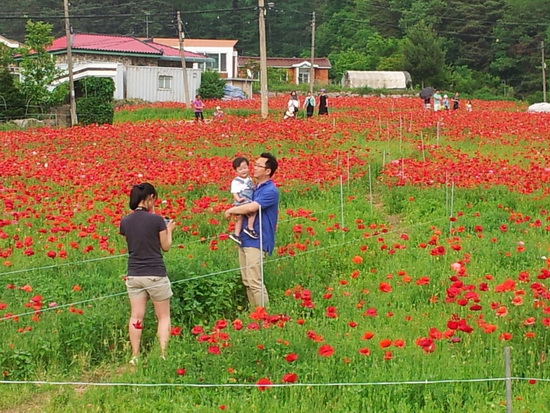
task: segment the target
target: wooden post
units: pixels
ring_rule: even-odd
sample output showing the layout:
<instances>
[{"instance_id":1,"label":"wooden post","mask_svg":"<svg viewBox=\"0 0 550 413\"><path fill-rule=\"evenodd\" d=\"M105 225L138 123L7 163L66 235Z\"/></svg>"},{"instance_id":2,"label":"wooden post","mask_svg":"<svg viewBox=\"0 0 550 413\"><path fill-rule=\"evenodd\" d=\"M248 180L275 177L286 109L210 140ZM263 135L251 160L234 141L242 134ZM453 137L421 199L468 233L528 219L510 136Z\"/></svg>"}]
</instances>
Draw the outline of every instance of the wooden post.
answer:
<instances>
[{"instance_id":1,"label":"wooden post","mask_svg":"<svg viewBox=\"0 0 550 413\"><path fill-rule=\"evenodd\" d=\"M189 93L189 89L187 72L185 54L183 44L184 35L183 32L183 26L181 18L181 14L180 11L177 11L177 24L178 30L179 48L180 52L181 62L183 73L184 97L186 108L190 109L190 103L191 101Z\"/></svg>"},{"instance_id":2,"label":"wooden post","mask_svg":"<svg viewBox=\"0 0 550 413\"><path fill-rule=\"evenodd\" d=\"M506 413L512 413L512 391L511 368L511 356L510 347L508 346L504 348L505 373L506 382Z\"/></svg>"},{"instance_id":3,"label":"wooden post","mask_svg":"<svg viewBox=\"0 0 550 413\"><path fill-rule=\"evenodd\" d=\"M268 116L268 99L267 76L267 60L266 39L265 16L266 13L264 0L259 0L259 36L260 58L260 76L261 98L261 115L265 120Z\"/></svg>"},{"instance_id":4,"label":"wooden post","mask_svg":"<svg viewBox=\"0 0 550 413\"><path fill-rule=\"evenodd\" d=\"M70 112L71 126L78 124L76 109L76 103L74 87L73 67L72 54L72 46L71 29L69 15L69 7L68 0L64 0L65 33L66 33L67 58L68 70L69 93L70 101Z\"/></svg>"}]
</instances>

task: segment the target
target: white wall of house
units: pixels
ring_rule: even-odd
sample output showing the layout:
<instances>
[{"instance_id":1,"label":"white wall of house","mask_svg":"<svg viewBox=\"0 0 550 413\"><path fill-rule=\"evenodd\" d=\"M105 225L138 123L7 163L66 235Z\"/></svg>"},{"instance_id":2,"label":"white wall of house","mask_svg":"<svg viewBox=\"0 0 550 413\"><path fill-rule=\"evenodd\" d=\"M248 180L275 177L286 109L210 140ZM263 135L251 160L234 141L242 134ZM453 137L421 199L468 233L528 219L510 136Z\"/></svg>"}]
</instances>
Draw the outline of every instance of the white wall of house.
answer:
<instances>
[{"instance_id":1,"label":"white wall of house","mask_svg":"<svg viewBox=\"0 0 550 413\"><path fill-rule=\"evenodd\" d=\"M226 73L228 78L232 78L236 77L235 67L236 69L237 53L233 47L219 47L197 46L191 46L185 45L185 49L191 52L203 54L215 60L213 63L206 63L206 67L202 67L205 69L212 69L222 73Z\"/></svg>"},{"instance_id":2,"label":"white wall of house","mask_svg":"<svg viewBox=\"0 0 550 413\"><path fill-rule=\"evenodd\" d=\"M183 76L183 70L180 68L132 66L127 66L125 70L125 97L129 99L134 98L140 99L151 102L163 101L184 102L185 98ZM194 69L187 69L188 84L191 101L196 94L201 82L201 74L200 70Z\"/></svg>"},{"instance_id":3,"label":"white wall of house","mask_svg":"<svg viewBox=\"0 0 550 413\"><path fill-rule=\"evenodd\" d=\"M91 63L78 63L73 66L73 78L75 82L85 77L105 77L112 78L115 86L114 97L116 100L124 99L124 64L117 63L89 62ZM64 76L59 78L51 84L54 87L61 83L68 82L67 64L61 63L56 66L64 72Z\"/></svg>"}]
</instances>

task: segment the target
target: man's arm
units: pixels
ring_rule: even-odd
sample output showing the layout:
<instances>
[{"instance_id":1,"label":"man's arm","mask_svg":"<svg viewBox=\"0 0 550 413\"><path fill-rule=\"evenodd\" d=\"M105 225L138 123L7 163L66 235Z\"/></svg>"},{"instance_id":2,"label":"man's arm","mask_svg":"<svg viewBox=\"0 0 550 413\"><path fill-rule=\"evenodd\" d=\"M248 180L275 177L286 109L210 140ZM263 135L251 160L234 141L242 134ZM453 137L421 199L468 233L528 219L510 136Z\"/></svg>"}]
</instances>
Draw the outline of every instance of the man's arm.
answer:
<instances>
[{"instance_id":1,"label":"man's arm","mask_svg":"<svg viewBox=\"0 0 550 413\"><path fill-rule=\"evenodd\" d=\"M256 212L260 209L260 205L256 202L254 201L243 205L231 207L225 211L225 217L228 218L232 215L246 215L251 214Z\"/></svg>"}]
</instances>

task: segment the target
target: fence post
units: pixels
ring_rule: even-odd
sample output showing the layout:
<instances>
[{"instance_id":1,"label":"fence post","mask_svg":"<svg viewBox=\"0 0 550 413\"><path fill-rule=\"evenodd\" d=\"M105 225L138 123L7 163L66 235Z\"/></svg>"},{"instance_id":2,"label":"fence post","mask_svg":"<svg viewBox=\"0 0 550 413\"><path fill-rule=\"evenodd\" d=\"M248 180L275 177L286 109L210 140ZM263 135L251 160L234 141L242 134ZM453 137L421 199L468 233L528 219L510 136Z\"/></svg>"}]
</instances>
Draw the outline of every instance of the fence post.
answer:
<instances>
[{"instance_id":1,"label":"fence post","mask_svg":"<svg viewBox=\"0 0 550 413\"><path fill-rule=\"evenodd\" d=\"M504 348L505 373L506 382L505 380L506 387L506 413L512 413L512 390L511 367L511 360L510 347L508 346Z\"/></svg>"}]
</instances>

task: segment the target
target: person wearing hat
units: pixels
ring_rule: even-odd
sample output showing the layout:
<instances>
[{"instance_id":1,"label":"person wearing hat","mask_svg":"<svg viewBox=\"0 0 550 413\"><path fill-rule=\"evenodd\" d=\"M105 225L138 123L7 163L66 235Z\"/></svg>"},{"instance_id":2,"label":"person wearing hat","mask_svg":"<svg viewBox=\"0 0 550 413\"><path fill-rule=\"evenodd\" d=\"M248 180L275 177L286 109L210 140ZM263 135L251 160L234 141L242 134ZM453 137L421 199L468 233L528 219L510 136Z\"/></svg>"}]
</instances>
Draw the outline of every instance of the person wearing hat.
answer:
<instances>
[{"instance_id":1,"label":"person wearing hat","mask_svg":"<svg viewBox=\"0 0 550 413\"><path fill-rule=\"evenodd\" d=\"M328 115L328 97L326 94L326 89L321 89L319 99L319 105L318 114L321 115Z\"/></svg>"},{"instance_id":2,"label":"person wearing hat","mask_svg":"<svg viewBox=\"0 0 550 413\"><path fill-rule=\"evenodd\" d=\"M217 121L222 119L224 115L224 112L222 111L220 106L216 106L216 109L213 115L214 120L218 120Z\"/></svg>"},{"instance_id":3,"label":"person wearing hat","mask_svg":"<svg viewBox=\"0 0 550 413\"><path fill-rule=\"evenodd\" d=\"M443 106L445 110L449 110L450 108L450 104L447 93L443 97Z\"/></svg>"}]
</instances>

